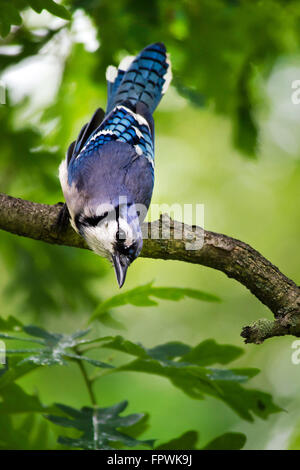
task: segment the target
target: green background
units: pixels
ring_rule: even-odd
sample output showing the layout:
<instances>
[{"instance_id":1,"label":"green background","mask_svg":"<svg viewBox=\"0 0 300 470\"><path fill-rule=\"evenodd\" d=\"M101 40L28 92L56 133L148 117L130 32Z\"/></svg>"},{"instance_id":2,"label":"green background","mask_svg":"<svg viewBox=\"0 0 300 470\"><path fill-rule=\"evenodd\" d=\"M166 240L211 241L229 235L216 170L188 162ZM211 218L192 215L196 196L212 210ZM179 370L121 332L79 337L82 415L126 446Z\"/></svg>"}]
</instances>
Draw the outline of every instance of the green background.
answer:
<instances>
[{"instance_id":1,"label":"green background","mask_svg":"<svg viewBox=\"0 0 300 470\"><path fill-rule=\"evenodd\" d=\"M156 130L156 178L152 203L201 203L205 205L205 228L240 239L254 247L299 285L300 281L299 220L300 170L299 161L300 139L299 134L300 106L292 103L292 82L300 78L300 5L295 1L134 1L77 1L64 3L71 13L71 21L58 19L46 12L38 14L30 9L22 10L23 25L14 28L0 43L1 77L7 88L7 103L0 106L0 191L42 203L54 203L63 200L56 172L68 146L98 106L106 107L105 68L111 63L116 65L123 56L136 53L150 42L164 41L171 55L174 77L173 84L154 115ZM222 403L212 398L199 401L190 399L163 378L130 372L104 377L95 388L101 406L108 406L127 398L130 404L128 412L149 412L151 426L142 438L157 438L163 442L191 429L199 430L201 445L225 431L244 432L247 436L246 449L300 448L300 413L299 409L300 367L291 363L293 337L268 339L262 346L244 345L245 353L233 366L261 368L262 372L249 384L269 392L285 411L264 421L257 418L254 423L243 422ZM114 272L107 262L91 253L69 248L52 246L0 232L0 312L3 317L13 314L25 322L38 324L55 331L71 332L82 327L100 301L118 293ZM177 302L160 301L158 307L142 307L124 306L114 312L114 318L126 325L125 337L150 347L169 341L178 340L194 345L205 339L213 338L220 343L243 345L240 333L242 327L261 317L271 318L271 313L240 284L209 268L180 262L139 258L129 269L124 290L153 281L155 286L191 287L218 295L223 300L219 304L200 302L190 299ZM61 402L78 408L89 403L81 376L75 366L41 369L19 381L28 392L38 391L43 403ZM117 333L110 328L99 323L96 328L99 334ZM55 446L55 427L50 425L48 447ZM1 0L0 9L8 6Z\"/></svg>"}]
</instances>

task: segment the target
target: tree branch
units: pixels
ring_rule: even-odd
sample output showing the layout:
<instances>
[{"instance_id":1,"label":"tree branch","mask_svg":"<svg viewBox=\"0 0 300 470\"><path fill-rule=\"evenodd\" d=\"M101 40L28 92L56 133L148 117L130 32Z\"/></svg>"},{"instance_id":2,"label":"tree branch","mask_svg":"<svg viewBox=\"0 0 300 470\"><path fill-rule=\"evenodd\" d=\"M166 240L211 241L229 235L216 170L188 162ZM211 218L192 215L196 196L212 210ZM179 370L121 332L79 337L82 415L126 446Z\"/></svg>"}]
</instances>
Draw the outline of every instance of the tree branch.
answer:
<instances>
[{"instance_id":1,"label":"tree branch","mask_svg":"<svg viewBox=\"0 0 300 470\"><path fill-rule=\"evenodd\" d=\"M193 250L186 250L186 244L199 239L200 228L189 226L170 219L164 215L157 221L144 225L144 230L148 231L149 236L144 241L144 245L141 256L149 258L179 260L210 267L224 272L228 277L233 278L245 286L264 304L274 313L275 321L263 319L243 328L242 334L246 342L259 344L269 337L291 334L300 337L300 288L295 283L280 272L278 268L247 244L228 236L204 230L204 242L201 249ZM0 193L0 229L19 235L53 244L57 244L88 249L84 240L76 234L69 224L65 230L60 231L57 222L61 210L62 204L51 205L39 204L24 200L11 197ZM150 238L151 233L160 234L169 229L167 224L171 225L169 239L159 238Z\"/></svg>"}]
</instances>

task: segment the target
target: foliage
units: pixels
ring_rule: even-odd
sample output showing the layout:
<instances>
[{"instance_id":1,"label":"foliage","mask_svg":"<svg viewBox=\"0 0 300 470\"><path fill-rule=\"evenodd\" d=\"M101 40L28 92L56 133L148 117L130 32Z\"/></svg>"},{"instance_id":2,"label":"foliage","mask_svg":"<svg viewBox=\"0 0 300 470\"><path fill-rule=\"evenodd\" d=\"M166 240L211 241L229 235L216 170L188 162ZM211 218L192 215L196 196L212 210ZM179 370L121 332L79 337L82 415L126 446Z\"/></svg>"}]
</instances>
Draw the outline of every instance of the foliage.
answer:
<instances>
[{"instance_id":1,"label":"foliage","mask_svg":"<svg viewBox=\"0 0 300 470\"><path fill-rule=\"evenodd\" d=\"M299 166L297 150L289 159L285 145L276 146L277 128L268 123L275 137L264 147L266 126L263 117L270 105L265 94L269 78L288 57L296 66L299 53L299 2L226 0L151 1L131 0L73 0L57 3L53 0L0 0L0 79L13 71L24 80L16 88L7 80L6 106L0 104L0 189L6 193L40 202L57 203L62 197L56 171L69 144L97 106L105 107L106 97L105 68L128 54L134 54L151 42L164 41L171 55L173 67L173 86L156 113L158 170L156 180L157 200L205 201L209 206L209 223L212 228L249 240L288 269L292 277L299 278L299 257L292 247L298 242L299 222L295 215L295 201L299 199ZM86 375L89 394L96 399L96 410L115 408L126 398L130 401L130 412L139 411L136 423L123 428L108 422L109 430L121 440L110 440L99 431L99 444L125 448L136 440L138 446L154 437L156 449L238 449L245 445L245 435L226 431L239 429L244 419L257 428L256 445L264 445L268 432L260 432L256 417L265 419L279 411L271 396L259 390L266 382L275 389L290 382L285 361L281 364L286 353L276 341L261 352L251 349L245 358L241 348L206 338L214 335L222 342L238 341L235 318L252 318L262 308L230 282L222 281L217 274L189 265L189 274L176 263L167 268L155 259L155 270L145 259L142 271L136 262L127 278L133 289L112 297L115 292L112 276L107 263L91 253L48 245L1 232L0 285L0 332L8 348L7 363L0 371L0 449L84 448L92 435L91 408L85 406L85 391L77 395L77 367ZM162 378L166 387L173 387L178 400L195 419L188 427L173 431L177 418L171 398L169 416L164 409L154 417L152 401L156 389L143 390L142 399L151 396L150 418L140 412L140 402L135 404L130 388L136 376ZM31 78L26 75L26 67L44 62L55 64L55 74L49 72L42 87L26 91ZM99 42L91 53L78 31L78 19L91 22L85 32L95 31ZM75 392L57 400L64 405L54 405L50 390L64 394L63 375L71 374L68 387ZM114 380L124 396L111 397L113 390L104 377ZM203 301L182 304L180 312L174 301L185 298ZM64 420L72 427L54 424L45 415ZM239 158L243 155L261 157L257 164ZM90 319L96 320L90 335L83 325ZM156 287L148 281L156 277L163 286L174 285L182 287ZM110 312L121 306L122 324ZM297 129L294 136L287 134L282 140L290 145L297 136ZM207 399L209 414L196 406ZM50 100L42 101L44 88L52 92ZM291 448L300 448L297 432L291 443ZM127 327L126 338L111 331ZM290 82L288 78L286 83L277 85L290 93ZM244 364L258 364L263 371L247 368ZM98 404L97 382L104 385ZM70 414L82 417L82 429ZM116 414L117 424L126 419L121 412ZM255 376L255 388L248 388L248 381ZM217 296L205 291L217 292L224 301L219 305ZM76 333L51 333L62 328ZM231 366L234 360L242 361L240 367ZM285 237L276 229L285 226ZM215 409L209 408L210 399L216 404ZM32 99L37 89L40 100ZM136 341L140 337L149 348ZM254 223L262 219L265 225Z\"/></svg>"},{"instance_id":2,"label":"foliage","mask_svg":"<svg viewBox=\"0 0 300 470\"><path fill-rule=\"evenodd\" d=\"M35 12L40 13L44 10L46 10L50 13L58 17L68 20L72 17L66 8L52 0L11 0L10 2L6 0L1 0L0 5L0 35L4 37L8 35L10 31L11 25L16 25L20 26L22 23L22 18L20 14L24 9L31 7Z\"/></svg>"},{"instance_id":3,"label":"foliage","mask_svg":"<svg viewBox=\"0 0 300 470\"><path fill-rule=\"evenodd\" d=\"M29 354L21 361L20 365L27 363L27 362L38 365L64 365L66 359L71 359L85 361L102 368L109 368L112 366L69 351L70 349L76 352L76 348L80 345L90 344L92 341L80 339L90 331L88 330L75 332L71 335L66 335L48 332L36 326L27 326L23 328L24 332L31 336L31 338L18 338L4 333L0 334L0 338L7 340L13 340L18 339L21 341L28 341L44 346L41 348L36 348L10 349L6 350L6 354Z\"/></svg>"},{"instance_id":4,"label":"foliage","mask_svg":"<svg viewBox=\"0 0 300 470\"><path fill-rule=\"evenodd\" d=\"M131 290L113 297L101 303L95 310L89 321L97 319L103 315L107 314L110 309L126 305L131 305L141 307L149 307L159 305L151 297L168 300L178 301L186 297L192 298L198 300L213 302L217 302L221 300L216 296L199 290L193 289L173 287L153 287L151 283L137 287Z\"/></svg>"},{"instance_id":5,"label":"foliage","mask_svg":"<svg viewBox=\"0 0 300 470\"><path fill-rule=\"evenodd\" d=\"M239 450L243 448L246 441L246 437L241 433L226 433L216 438L200 449L203 450ZM177 438L156 447L157 450L197 450L196 444L198 440L198 433L194 431L188 431Z\"/></svg>"},{"instance_id":6,"label":"foliage","mask_svg":"<svg viewBox=\"0 0 300 470\"><path fill-rule=\"evenodd\" d=\"M197 399L203 399L207 394L222 400L243 418L249 421L253 420L252 413L262 418L266 418L272 413L280 411L280 408L275 405L269 395L257 390L247 390L240 384L247 381L258 373L258 369L219 369L207 367L211 362L210 354L215 357L215 362L229 363L232 359L233 346L218 345L212 340L201 343L193 348L181 343L169 343L147 350L141 346L123 339L119 336L101 346L103 347L118 350L138 357L138 359L119 367L118 370L142 372L159 375L168 378L175 386L179 388L192 398ZM239 356L243 351L239 348L235 348L235 357ZM206 362L205 357L206 347L209 351ZM219 357L222 350L222 358Z\"/></svg>"},{"instance_id":7,"label":"foliage","mask_svg":"<svg viewBox=\"0 0 300 470\"><path fill-rule=\"evenodd\" d=\"M240 433L228 433L218 437L206 445L203 449L204 450L227 450L225 449L237 450L241 449L245 444L246 440L244 435Z\"/></svg>"},{"instance_id":8,"label":"foliage","mask_svg":"<svg viewBox=\"0 0 300 470\"><path fill-rule=\"evenodd\" d=\"M12 418L10 415L1 416L0 439L0 449L3 450L9 449L18 450L43 450L47 447L49 432L46 421L37 422L36 416L33 414L28 414L18 425L14 425Z\"/></svg>"},{"instance_id":9,"label":"foliage","mask_svg":"<svg viewBox=\"0 0 300 470\"><path fill-rule=\"evenodd\" d=\"M78 9L82 9L94 20L101 43L101 51L95 73L97 77L104 76L105 69L110 63L115 62L125 50L132 54L146 45L159 39L166 42L172 54L175 73L174 84L180 92L197 106L213 102L219 112L227 114L233 121L233 135L235 144L249 156L253 156L256 152L259 131L256 116L259 109L260 97L255 88L258 75L267 76L280 55L298 52L299 34L298 26L300 10L297 0L292 0L287 4L279 0L249 2L245 1L209 0L202 1L200 6L198 1L156 1L149 3L136 0L122 0L95 2L91 0L74 0L69 2L73 15ZM71 13L62 5L50 0L0 0L0 34L5 37L9 32L12 24L21 26L22 22L21 12L28 7L39 13L44 9L54 15L72 21ZM9 41L13 43L26 40L29 55L33 48L42 47L49 37L36 38L34 32L23 30L22 29L13 34ZM19 59L24 58L25 51L21 50ZM222 54L217 52L222 44Z\"/></svg>"},{"instance_id":10,"label":"foliage","mask_svg":"<svg viewBox=\"0 0 300 470\"><path fill-rule=\"evenodd\" d=\"M153 447L154 440L137 440L136 436L126 433L126 428L135 428L135 434L145 431L143 414L131 414L125 417L120 415L128 405L127 401L103 408L97 407L92 387L95 380L100 380L103 374L89 377L83 365L85 363L106 370L106 373L117 373L123 371L132 371L160 375L169 379L173 385L195 399L203 399L207 396L212 396L223 401L245 420L253 421L253 414L265 419L271 414L280 411L279 407L273 403L271 396L258 390L245 389L243 384L258 373L257 369L223 369L209 367L214 363L229 364L244 352L240 348L229 345L219 345L213 340L207 340L193 347L180 342L172 342L148 348L119 336L106 336L83 339L91 330L82 330L69 335L53 333L36 326L22 326L18 320L11 317L1 321L2 330L16 331L17 334L2 332L0 338L18 343L31 343L36 347L7 349L8 362L5 368L0 371L0 395L2 399L0 414L10 415L22 413L47 413L46 418L59 426L78 429L81 433L79 437L59 436L58 443L70 448L95 449L109 449L116 445L128 447L147 446ZM46 406L42 404L37 396L30 396L14 381L38 367L66 366L69 361L76 361L82 371L93 402L93 408L87 407L77 410L64 404ZM136 357L136 359L117 366L88 357L83 352L94 350L110 349ZM244 435L228 433L213 440L206 448L242 448L245 442ZM189 432L158 447L161 448L194 448L197 438L196 432ZM3 435L1 447L5 447ZM115 297L116 306L119 296ZM176 295L178 301L182 296ZM51 413L52 409L59 414Z\"/></svg>"},{"instance_id":11,"label":"foliage","mask_svg":"<svg viewBox=\"0 0 300 470\"><path fill-rule=\"evenodd\" d=\"M128 447L135 447L139 445L144 445L152 447L154 441L139 441L117 430L117 429L130 427L142 420L143 414L132 414L122 418L119 414L129 405L125 400L124 402L105 408L93 408L85 407L80 410L76 410L70 407L63 405L57 405L68 417L55 416L51 415L46 416L49 420L61 426L68 427L72 427L78 429L84 433L77 439L61 437L58 440L61 444L76 448L95 450L102 449L111 449L110 443L118 442L123 444Z\"/></svg>"}]
</instances>

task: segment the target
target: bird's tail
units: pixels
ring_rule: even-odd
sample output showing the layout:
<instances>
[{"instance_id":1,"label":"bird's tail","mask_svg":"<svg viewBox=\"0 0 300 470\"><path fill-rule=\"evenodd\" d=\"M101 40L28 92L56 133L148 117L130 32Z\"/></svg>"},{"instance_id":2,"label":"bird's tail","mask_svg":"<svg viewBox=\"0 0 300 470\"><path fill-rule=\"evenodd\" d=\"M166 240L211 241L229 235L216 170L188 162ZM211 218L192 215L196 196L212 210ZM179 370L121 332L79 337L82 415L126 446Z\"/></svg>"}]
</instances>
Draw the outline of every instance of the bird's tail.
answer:
<instances>
[{"instance_id":1,"label":"bird's tail","mask_svg":"<svg viewBox=\"0 0 300 470\"><path fill-rule=\"evenodd\" d=\"M172 78L171 65L166 49L163 43L156 43L148 46L139 53L136 57L132 56L125 57L121 62L118 68L111 66L107 67L106 75L108 90L108 101L106 113L108 114L113 108L123 102L130 101L134 106L139 102L145 103L151 113L155 110L167 88Z\"/></svg>"}]
</instances>

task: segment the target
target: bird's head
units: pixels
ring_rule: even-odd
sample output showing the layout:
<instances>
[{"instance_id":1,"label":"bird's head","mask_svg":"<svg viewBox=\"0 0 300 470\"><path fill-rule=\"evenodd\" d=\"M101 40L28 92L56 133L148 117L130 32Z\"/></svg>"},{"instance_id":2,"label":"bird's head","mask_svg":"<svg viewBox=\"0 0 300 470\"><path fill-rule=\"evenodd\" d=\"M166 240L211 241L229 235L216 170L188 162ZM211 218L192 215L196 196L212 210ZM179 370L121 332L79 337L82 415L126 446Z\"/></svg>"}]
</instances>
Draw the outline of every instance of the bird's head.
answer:
<instances>
[{"instance_id":1,"label":"bird's head","mask_svg":"<svg viewBox=\"0 0 300 470\"><path fill-rule=\"evenodd\" d=\"M77 232L84 238L91 249L98 254L107 258L111 261L114 267L119 287L123 287L128 267L140 254L143 244L142 232L141 230L139 216L133 205L120 205L114 206L101 204L101 206L90 204L84 208L84 210L76 214L73 220L73 225Z\"/></svg>"}]
</instances>

